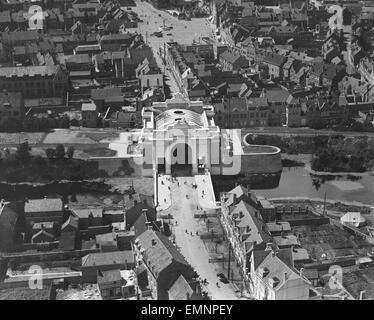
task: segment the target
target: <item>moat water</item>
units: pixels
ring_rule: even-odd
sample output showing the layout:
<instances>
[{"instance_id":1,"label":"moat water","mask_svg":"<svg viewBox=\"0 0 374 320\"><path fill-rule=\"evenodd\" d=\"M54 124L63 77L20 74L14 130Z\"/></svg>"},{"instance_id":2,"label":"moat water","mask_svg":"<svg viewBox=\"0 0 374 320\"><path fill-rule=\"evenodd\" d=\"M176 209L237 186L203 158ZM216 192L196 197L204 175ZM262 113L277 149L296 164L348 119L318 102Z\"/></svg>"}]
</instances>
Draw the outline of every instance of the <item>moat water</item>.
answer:
<instances>
[{"instance_id":1,"label":"moat water","mask_svg":"<svg viewBox=\"0 0 374 320\"><path fill-rule=\"evenodd\" d=\"M326 199L331 200L355 204L374 205L374 176L369 174L356 174L331 175L325 174L321 175L317 174L312 174L306 167L292 167L283 169L278 187L271 189L262 189L255 190L256 194L270 198L304 198L319 199L323 200L326 193Z\"/></svg>"}]
</instances>

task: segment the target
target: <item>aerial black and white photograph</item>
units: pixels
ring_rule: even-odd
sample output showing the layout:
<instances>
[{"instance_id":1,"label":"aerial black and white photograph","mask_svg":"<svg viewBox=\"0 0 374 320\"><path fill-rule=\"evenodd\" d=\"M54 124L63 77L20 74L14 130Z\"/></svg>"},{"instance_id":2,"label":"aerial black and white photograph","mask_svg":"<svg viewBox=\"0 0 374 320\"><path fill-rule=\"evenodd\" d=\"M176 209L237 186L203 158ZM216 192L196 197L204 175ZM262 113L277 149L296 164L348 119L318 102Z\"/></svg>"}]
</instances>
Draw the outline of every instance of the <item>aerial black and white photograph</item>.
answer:
<instances>
[{"instance_id":1,"label":"aerial black and white photograph","mask_svg":"<svg viewBox=\"0 0 374 320\"><path fill-rule=\"evenodd\" d=\"M0 300L128 300L128 308L136 307L137 319L142 316L184 317L197 315L233 317L242 305L261 300L374 300L374 1L348 0L0 0ZM185 301L178 305L170 300Z\"/></svg>"}]
</instances>

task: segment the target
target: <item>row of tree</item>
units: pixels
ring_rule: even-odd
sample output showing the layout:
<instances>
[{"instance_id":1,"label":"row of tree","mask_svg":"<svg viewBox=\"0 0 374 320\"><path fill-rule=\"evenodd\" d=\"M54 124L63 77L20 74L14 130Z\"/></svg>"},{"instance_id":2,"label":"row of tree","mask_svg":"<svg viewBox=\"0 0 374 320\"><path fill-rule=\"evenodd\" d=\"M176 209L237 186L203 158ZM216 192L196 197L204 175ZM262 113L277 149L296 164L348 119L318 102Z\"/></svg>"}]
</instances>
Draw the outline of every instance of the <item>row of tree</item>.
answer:
<instances>
[{"instance_id":1,"label":"row of tree","mask_svg":"<svg viewBox=\"0 0 374 320\"><path fill-rule=\"evenodd\" d=\"M68 128L71 126L79 126L80 124L78 120L74 119L70 120L70 118L66 115L58 118L48 118L44 117L42 118L38 118L34 117L23 120L19 120L18 118L9 117L5 117L0 119L0 132L7 132L11 133L24 131L25 132L47 132L52 129L59 128Z\"/></svg>"},{"instance_id":2,"label":"row of tree","mask_svg":"<svg viewBox=\"0 0 374 320\"><path fill-rule=\"evenodd\" d=\"M315 139L315 146L316 150L313 155L312 162L312 169L317 171L334 172L362 172L370 170L374 167L374 142L367 137L349 138L339 135L329 137L327 136Z\"/></svg>"},{"instance_id":3,"label":"row of tree","mask_svg":"<svg viewBox=\"0 0 374 320\"><path fill-rule=\"evenodd\" d=\"M106 172L99 169L97 163L78 159L74 159L74 147L65 148L61 143L54 148L50 148L45 151L46 158L40 155L33 155L29 143L25 142L19 145L14 153L6 148L0 155L0 181L13 182L48 182L58 180L66 180L77 181L85 179L98 178L107 176Z\"/></svg>"}]
</instances>

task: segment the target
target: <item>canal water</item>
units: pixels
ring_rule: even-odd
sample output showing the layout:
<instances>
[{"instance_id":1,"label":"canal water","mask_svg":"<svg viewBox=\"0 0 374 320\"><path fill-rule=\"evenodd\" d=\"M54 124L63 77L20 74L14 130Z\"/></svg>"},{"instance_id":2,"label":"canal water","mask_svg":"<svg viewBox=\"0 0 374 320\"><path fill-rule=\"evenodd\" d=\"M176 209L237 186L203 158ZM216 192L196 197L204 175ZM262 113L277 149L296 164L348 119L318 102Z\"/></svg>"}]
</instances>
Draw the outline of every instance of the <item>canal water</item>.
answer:
<instances>
[{"instance_id":1,"label":"canal water","mask_svg":"<svg viewBox=\"0 0 374 320\"><path fill-rule=\"evenodd\" d=\"M362 175L348 174L331 175L327 174L320 175L311 173L306 167L292 167L283 169L278 187L272 189L254 190L257 195L263 196L269 198L307 198L323 200L326 192L326 199L331 200L360 205L374 205L374 176L367 174Z\"/></svg>"}]
</instances>

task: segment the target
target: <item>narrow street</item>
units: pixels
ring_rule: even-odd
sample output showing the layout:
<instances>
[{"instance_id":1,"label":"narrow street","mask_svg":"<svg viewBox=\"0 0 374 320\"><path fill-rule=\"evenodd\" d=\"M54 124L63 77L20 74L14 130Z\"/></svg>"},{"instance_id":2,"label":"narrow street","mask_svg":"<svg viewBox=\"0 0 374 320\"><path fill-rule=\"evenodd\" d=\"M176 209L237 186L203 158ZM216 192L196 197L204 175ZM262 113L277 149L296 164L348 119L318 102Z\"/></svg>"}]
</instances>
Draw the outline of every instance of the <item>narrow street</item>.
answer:
<instances>
[{"instance_id":1,"label":"narrow street","mask_svg":"<svg viewBox=\"0 0 374 320\"><path fill-rule=\"evenodd\" d=\"M195 177L178 177L176 182L172 182L171 187L171 207L167 209L164 213L170 213L173 217L172 231L175 237L176 244L185 258L197 272L202 279L207 279L208 283L205 288L212 300L235 300L239 298L235 295L235 288L230 284L224 284L220 282L217 276L218 271L214 263L209 262L210 254L205 244L196 233L199 228L198 220L194 218L194 214L199 211L213 209L214 203L211 201L200 201L201 193L203 189L206 199L213 199L207 183L205 188L194 189L192 185L196 182Z\"/></svg>"}]
</instances>

